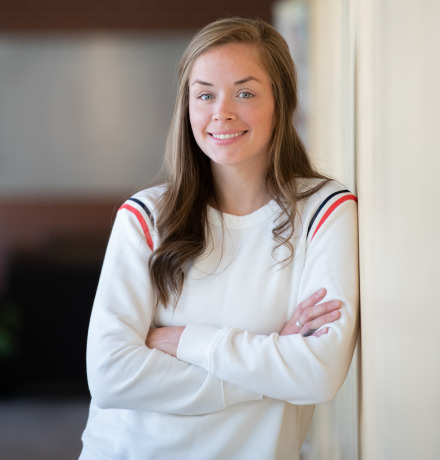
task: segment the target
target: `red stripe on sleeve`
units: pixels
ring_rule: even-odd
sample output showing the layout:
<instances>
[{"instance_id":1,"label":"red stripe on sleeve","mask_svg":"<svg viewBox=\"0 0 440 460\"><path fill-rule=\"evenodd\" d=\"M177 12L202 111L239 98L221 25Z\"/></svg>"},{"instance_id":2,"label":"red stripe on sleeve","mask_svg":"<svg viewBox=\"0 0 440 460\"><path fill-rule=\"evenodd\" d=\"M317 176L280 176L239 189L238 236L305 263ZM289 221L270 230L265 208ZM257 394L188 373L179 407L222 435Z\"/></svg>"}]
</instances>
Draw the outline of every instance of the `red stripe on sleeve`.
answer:
<instances>
[{"instance_id":1,"label":"red stripe on sleeve","mask_svg":"<svg viewBox=\"0 0 440 460\"><path fill-rule=\"evenodd\" d=\"M145 220L140 212L135 208L134 207L127 204L125 204L118 209L126 209L133 213L137 218L142 228L148 245L153 252L153 243L151 235L149 229Z\"/></svg>"},{"instance_id":2,"label":"red stripe on sleeve","mask_svg":"<svg viewBox=\"0 0 440 460\"><path fill-rule=\"evenodd\" d=\"M356 196L349 194L351 195L346 195L340 198L331 205L327 210L319 222L316 228L310 241L312 241L317 232L334 210L341 204L346 201L351 200L357 202L357 200Z\"/></svg>"}]
</instances>

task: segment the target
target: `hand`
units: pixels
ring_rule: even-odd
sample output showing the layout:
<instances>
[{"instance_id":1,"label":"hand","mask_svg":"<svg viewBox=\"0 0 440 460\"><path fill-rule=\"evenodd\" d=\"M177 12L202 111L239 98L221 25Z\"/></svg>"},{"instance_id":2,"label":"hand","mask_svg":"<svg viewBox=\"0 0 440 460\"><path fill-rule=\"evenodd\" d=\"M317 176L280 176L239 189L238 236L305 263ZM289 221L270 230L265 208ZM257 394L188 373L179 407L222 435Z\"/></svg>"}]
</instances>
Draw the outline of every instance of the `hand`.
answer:
<instances>
[{"instance_id":1,"label":"hand","mask_svg":"<svg viewBox=\"0 0 440 460\"><path fill-rule=\"evenodd\" d=\"M169 327L151 328L150 329L146 339L146 343L147 347L151 349L155 348L172 356L176 356L178 344L182 333L185 328L184 326L173 327Z\"/></svg>"},{"instance_id":2,"label":"hand","mask_svg":"<svg viewBox=\"0 0 440 460\"><path fill-rule=\"evenodd\" d=\"M305 337L312 335L318 337L327 333L329 328L318 329L324 325L336 321L340 316L340 311L341 303L338 299L318 304L326 295L326 289L320 289L302 302L298 306L291 318L285 325L279 335L289 335L301 333ZM297 326L297 320L299 323L302 327Z\"/></svg>"}]
</instances>

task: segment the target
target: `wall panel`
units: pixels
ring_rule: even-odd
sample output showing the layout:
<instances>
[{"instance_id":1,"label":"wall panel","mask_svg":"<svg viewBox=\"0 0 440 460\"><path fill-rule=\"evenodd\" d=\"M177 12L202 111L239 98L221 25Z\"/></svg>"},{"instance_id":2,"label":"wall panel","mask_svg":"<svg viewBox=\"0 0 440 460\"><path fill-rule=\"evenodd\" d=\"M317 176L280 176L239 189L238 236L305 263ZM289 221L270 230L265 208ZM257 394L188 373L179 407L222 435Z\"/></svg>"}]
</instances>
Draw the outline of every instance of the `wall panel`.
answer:
<instances>
[{"instance_id":1,"label":"wall panel","mask_svg":"<svg viewBox=\"0 0 440 460\"><path fill-rule=\"evenodd\" d=\"M356 5L351 0L310 0L311 49L310 90L311 101L309 134L310 142L310 152L313 160L319 169L342 183L352 191L356 192L355 167L355 68L356 34ZM360 349L357 348L348 376L342 388L333 402L317 406L311 428L303 454L304 460L356 460L358 456L358 398Z\"/></svg>"},{"instance_id":2,"label":"wall panel","mask_svg":"<svg viewBox=\"0 0 440 460\"><path fill-rule=\"evenodd\" d=\"M440 447L438 432L440 361L438 357L440 342L437 326L440 321L440 310L437 291L438 285L440 250L439 238L440 230L439 206L436 191L440 166L438 121L440 57L438 52L440 4L434 1L399 1L361 0L359 19L359 63L357 128L358 132L357 177L359 199L362 325L362 381L361 442L363 460L404 460L437 458Z\"/></svg>"}]
</instances>

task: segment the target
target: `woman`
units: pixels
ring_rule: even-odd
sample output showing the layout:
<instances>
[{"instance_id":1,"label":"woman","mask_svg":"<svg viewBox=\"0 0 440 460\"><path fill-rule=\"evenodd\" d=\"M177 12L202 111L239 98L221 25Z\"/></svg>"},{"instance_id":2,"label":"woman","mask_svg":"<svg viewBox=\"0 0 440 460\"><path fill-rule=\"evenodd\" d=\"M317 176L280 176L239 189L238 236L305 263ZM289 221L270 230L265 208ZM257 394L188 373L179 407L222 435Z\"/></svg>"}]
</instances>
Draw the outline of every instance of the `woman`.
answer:
<instances>
[{"instance_id":1,"label":"woman","mask_svg":"<svg viewBox=\"0 0 440 460\"><path fill-rule=\"evenodd\" d=\"M92 400L81 459L297 459L311 420L314 404L333 399L346 375L355 345L358 290L357 277L357 238L355 197L338 184L323 177L313 169L291 121L297 101L295 71L286 43L272 27L261 21L234 18L213 22L196 35L182 58L179 73L179 90L167 147L168 181L162 186L143 190L125 203L119 211L109 243L91 319L87 354L88 376Z\"/></svg>"}]
</instances>

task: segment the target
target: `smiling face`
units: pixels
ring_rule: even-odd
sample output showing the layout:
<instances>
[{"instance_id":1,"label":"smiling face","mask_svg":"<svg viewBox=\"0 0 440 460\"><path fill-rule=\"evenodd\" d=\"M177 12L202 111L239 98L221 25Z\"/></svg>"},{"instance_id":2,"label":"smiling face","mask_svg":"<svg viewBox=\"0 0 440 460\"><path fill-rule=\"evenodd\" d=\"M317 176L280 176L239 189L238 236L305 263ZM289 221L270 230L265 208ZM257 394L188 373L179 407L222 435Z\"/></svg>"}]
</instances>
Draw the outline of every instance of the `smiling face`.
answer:
<instances>
[{"instance_id":1,"label":"smiling face","mask_svg":"<svg viewBox=\"0 0 440 460\"><path fill-rule=\"evenodd\" d=\"M189 80L189 113L192 130L196 141L200 148L210 159L214 177L217 170L233 167L260 174L266 170L268 158L268 149L274 127L275 115L275 105L271 82L260 62L256 48L252 45L240 44L229 44L219 46L201 55L194 63Z\"/></svg>"}]
</instances>

